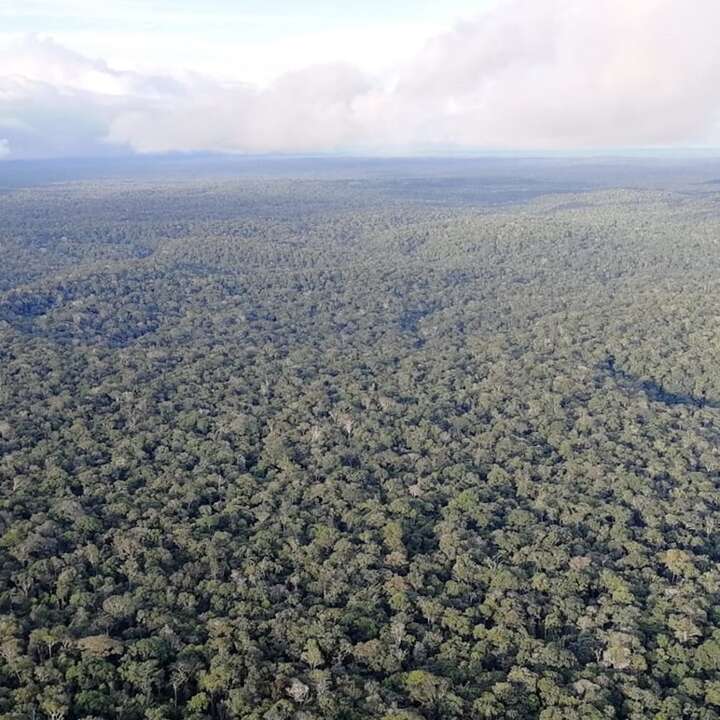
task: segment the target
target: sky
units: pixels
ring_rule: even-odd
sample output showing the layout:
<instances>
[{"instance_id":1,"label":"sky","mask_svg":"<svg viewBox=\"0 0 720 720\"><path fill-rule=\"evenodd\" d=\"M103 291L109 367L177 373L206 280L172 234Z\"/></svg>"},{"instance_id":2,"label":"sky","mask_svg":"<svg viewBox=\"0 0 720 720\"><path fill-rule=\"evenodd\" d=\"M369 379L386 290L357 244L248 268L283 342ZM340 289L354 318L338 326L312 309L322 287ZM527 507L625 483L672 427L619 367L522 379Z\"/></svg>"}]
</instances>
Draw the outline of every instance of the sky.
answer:
<instances>
[{"instance_id":1,"label":"sky","mask_svg":"<svg viewBox=\"0 0 720 720\"><path fill-rule=\"evenodd\" d=\"M0 0L0 159L178 152L413 154L501 151L561 151L646 148L699 148L720 146L720 2L713 0L369 0L358 1L315 0Z\"/></svg>"}]
</instances>

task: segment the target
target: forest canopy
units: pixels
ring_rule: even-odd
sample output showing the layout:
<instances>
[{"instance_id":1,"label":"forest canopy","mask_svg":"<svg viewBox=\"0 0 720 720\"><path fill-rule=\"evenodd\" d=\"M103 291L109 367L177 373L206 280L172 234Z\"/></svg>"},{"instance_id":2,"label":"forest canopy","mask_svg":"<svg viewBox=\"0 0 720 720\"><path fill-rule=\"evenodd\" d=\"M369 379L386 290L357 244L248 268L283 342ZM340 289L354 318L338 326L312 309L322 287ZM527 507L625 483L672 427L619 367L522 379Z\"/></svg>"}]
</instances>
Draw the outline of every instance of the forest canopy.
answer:
<instances>
[{"instance_id":1,"label":"forest canopy","mask_svg":"<svg viewBox=\"0 0 720 720\"><path fill-rule=\"evenodd\" d=\"M495 179L428 177L250 177L207 180L102 180L10 189L0 196L0 711L2 719L246 720L630 719L720 719L720 427L720 184L679 182L573 192L569 187Z\"/></svg>"}]
</instances>

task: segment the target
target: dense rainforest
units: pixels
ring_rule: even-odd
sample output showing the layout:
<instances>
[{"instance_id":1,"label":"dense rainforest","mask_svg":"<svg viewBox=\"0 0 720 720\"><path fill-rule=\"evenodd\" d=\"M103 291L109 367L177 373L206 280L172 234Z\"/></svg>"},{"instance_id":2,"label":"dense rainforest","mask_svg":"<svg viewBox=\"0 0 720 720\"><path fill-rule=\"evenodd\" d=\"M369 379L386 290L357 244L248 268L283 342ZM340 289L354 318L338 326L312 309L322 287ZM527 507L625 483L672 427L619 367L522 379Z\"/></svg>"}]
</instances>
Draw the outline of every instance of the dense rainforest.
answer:
<instances>
[{"instance_id":1,"label":"dense rainforest","mask_svg":"<svg viewBox=\"0 0 720 720\"><path fill-rule=\"evenodd\" d=\"M554 720L720 720L720 183L591 189L581 192L487 181L480 196L474 180L243 177L212 180L103 180L8 188L0 197L0 718L50 720L436 720L500 718Z\"/></svg>"}]
</instances>

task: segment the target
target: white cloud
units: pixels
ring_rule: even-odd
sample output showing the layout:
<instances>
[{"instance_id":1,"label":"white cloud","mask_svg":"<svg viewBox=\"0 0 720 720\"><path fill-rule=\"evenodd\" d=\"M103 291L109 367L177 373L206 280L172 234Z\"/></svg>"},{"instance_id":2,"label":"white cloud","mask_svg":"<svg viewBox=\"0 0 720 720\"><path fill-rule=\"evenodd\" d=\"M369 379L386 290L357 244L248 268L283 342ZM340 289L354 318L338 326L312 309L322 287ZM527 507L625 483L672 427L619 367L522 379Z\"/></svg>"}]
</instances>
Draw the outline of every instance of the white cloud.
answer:
<instances>
[{"instance_id":1,"label":"white cloud","mask_svg":"<svg viewBox=\"0 0 720 720\"><path fill-rule=\"evenodd\" d=\"M0 125L16 156L109 151L113 147L128 147L140 152L207 149L246 152L307 152L342 150L399 152L433 148L563 148L641 146L681 146L720 143L720 45L714 38L720 23L720 2L697 0L690 5L681 0L601 0L579 3L572 0L512 0L431 39L407 61L396 61L387 73L369 73L346 63L317 64L286 73L266 85L221 81L201 74L161 75L123 71L66 49L52 41L30 37L0 53Z\"/></svg>"},{"instance_id":2,"label":"white cloud","mask_svg":"<svg viewBox=\"0 0 720 720\"><path fill-rule=\"evenodd\" d=\"M9 155L10 153L10 146L8 140L4 138L0 138L0 159Z\"/></svg>"}]
</instances>

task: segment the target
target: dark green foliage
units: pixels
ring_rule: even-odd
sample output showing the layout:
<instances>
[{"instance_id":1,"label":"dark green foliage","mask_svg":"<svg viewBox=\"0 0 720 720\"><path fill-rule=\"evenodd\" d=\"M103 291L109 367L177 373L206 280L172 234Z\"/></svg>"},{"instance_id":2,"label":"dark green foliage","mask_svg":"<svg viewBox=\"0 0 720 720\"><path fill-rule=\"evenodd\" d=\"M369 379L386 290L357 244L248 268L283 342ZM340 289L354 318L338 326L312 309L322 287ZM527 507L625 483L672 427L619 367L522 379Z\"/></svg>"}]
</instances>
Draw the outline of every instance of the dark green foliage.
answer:
<instances>
[{"instance_id":1,"label":"dark green foliage","mask_svg":"<svg viewBox=\"0 0 720 720\"><path fill-rule=\"evenodd\" d=\"M342 183L249 182L208 186L70 186L10 193L0 198L0 383L0 718L167 720L190 718L401 720L469 718L720 719L719 429L720 379L720 218L717 197L626 190L547 198L506 209L436 207L355 195Z\"/></svg>"}]
</instances>

